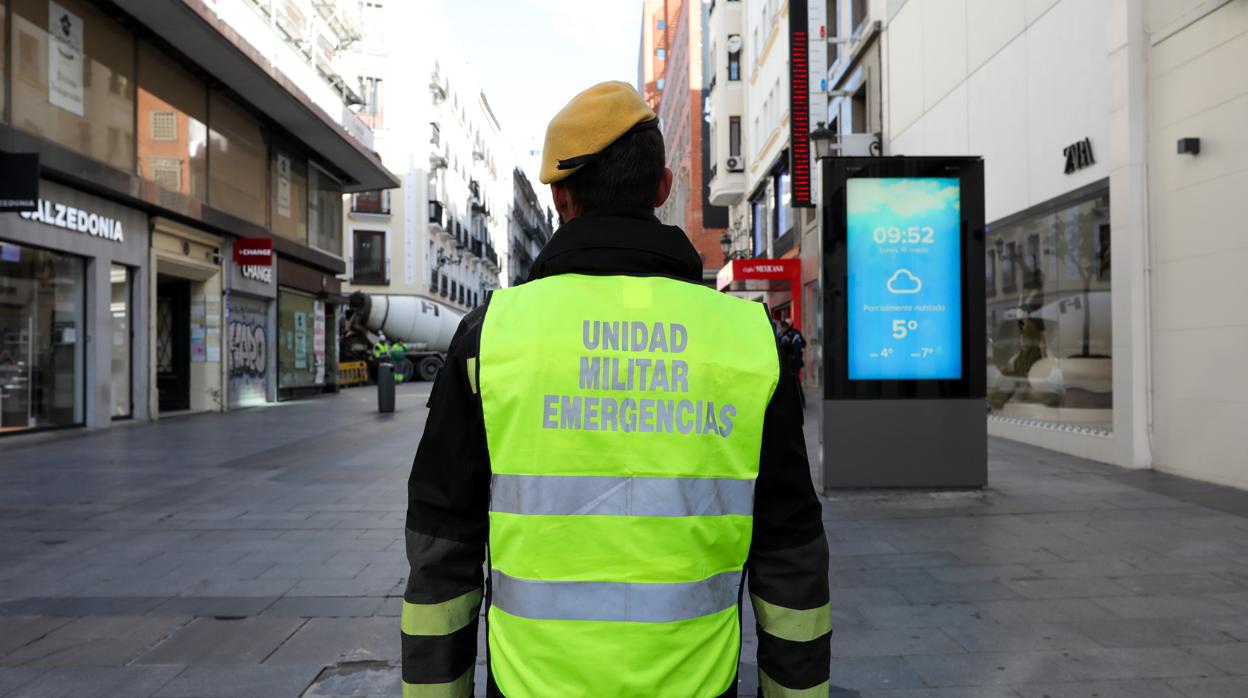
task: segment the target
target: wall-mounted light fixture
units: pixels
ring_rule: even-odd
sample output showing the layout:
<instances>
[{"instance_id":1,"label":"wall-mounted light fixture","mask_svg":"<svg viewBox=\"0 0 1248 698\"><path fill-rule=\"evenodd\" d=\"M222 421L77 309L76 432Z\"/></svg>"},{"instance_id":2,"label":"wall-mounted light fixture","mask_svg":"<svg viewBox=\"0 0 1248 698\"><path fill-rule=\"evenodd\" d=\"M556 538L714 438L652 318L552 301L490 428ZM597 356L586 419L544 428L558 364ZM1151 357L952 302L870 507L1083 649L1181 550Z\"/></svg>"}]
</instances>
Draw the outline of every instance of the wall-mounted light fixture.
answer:
<instances>
[{"instance_id":1,"label":"wall-mounted light fixture","mask_svg":"<svg viewBox=\"0 0 1248 698\"><path fill-rule=\"evenodd\" d=\"M1177 143L1177 150L1178 154L1183 154L1198 155L1200 152L1200 138L1180 138Z\"/></svg>"}]
</instances>

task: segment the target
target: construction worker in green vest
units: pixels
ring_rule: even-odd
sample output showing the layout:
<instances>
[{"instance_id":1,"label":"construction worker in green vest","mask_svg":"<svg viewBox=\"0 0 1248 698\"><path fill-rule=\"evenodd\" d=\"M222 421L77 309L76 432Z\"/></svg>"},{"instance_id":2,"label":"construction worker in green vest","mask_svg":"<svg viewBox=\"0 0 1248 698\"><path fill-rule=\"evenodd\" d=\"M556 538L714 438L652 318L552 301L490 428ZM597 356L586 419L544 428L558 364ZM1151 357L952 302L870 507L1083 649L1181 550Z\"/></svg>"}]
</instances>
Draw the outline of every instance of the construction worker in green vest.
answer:
<instances>
[{"instance_id":1,"label":"construction worker in green vest","mask_svg":"<svg viewBox=\"0 0 1248 698\"><path fill-rule=\"evenodd\" d=\"M410 373L411 362L407 358L407 348L405 343L401 340L397 340L389 345L389 357L395 368L395 379L397 383L402 383Z\"/></svg>"},{"instance_id":2,"label":"construction worker in green vest","mask_svg":"<svg viewBox=\"0 0 1248 698\"><path fill-rule=\"evenodd\" d=\"M573 99L548 125L540 179L551 186L561 225L521 285L497 291L462 321L431 393L429 415L411 472L405 536L410 569L401 613L404 696L471 696L479 679L487 695L514 698L632 697L711 698L736 695L741 647L741 599L746 588L757 620L759 696L828 696L831 616L828 591L828 553L819 500L811 483L796 382L781 379L780 359L765 307L705 288L700 256L680 228L661 224L654 215L673 187L655 114L626 82L597 84ZM478 618L486 598L484 676L476 678Z\"/></svg>"}]
</instances>

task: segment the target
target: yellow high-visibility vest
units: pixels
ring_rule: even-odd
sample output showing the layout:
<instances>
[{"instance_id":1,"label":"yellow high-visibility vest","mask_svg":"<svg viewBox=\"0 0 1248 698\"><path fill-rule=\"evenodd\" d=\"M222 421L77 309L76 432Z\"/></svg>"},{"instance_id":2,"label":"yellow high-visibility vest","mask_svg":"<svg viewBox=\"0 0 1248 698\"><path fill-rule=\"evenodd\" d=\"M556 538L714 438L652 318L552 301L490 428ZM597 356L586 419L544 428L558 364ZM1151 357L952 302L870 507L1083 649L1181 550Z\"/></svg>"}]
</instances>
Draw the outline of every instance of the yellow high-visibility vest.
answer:
<instances>
[{"instance_id":1,"label":"yellow high-visibility vest","mask_svg":"<svg viewBox=\"0 0 1248 698\"><path fill-rule=\"evenodd\" d=\"M489 539L491 602L488 618L491 671L501 691L510 698L562 696L634 696L713 697L725 692L736 673L740 647L738 604L743 568L750 548L753 504L766 408L780 378L776 344L764 307L692 283L661 277L564 275L541 279L493 293L481 330L478 382L492 473Z\"/></svg>"}]
</instances>

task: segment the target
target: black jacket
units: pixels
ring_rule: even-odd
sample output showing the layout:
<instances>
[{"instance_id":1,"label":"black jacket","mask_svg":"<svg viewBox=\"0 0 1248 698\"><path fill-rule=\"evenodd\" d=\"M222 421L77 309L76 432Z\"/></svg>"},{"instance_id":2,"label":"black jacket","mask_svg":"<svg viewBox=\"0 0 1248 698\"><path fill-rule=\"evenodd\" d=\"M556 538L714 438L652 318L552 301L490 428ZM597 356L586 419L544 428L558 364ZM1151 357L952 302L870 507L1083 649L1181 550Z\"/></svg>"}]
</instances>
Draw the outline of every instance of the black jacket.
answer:
<instances>
[{"instance_id":1,"label":"black jacket","mask_svg":"<svg viewBox=\"0 0 1248 698\"><path fill-rule=\"evenodd\" d=\"M487 305L469 312L460 325L429 398L430 412L409 479L409 505L406 524L407 552L411 568L404 599L409 604L439 604L472 594L486 584L482 573L487 543L490 471L480 400L468 371L474 364ZM766 411L759 474L756 482L753 536L746 572L751 593L778 607L810 610L828 604L828 552L821 519L821 506L810 479L796 382L781 380ZM536 260L529 280L561 274L666 276L701 284L702 260L679 228L663 225L648 211L618 211L577 218L559 229ZM469 622L460 629L441 635L403 635L402 672L406 683L450 683L473 671L478 649L477 622ZM758 666L771 679L789 688L809 688L828 680L831 634L801 643L772 636L759 627ZM487 695L502 696L490 676ZM723 695L736 696L735 684Z\"/></svg>"}]
</instances>

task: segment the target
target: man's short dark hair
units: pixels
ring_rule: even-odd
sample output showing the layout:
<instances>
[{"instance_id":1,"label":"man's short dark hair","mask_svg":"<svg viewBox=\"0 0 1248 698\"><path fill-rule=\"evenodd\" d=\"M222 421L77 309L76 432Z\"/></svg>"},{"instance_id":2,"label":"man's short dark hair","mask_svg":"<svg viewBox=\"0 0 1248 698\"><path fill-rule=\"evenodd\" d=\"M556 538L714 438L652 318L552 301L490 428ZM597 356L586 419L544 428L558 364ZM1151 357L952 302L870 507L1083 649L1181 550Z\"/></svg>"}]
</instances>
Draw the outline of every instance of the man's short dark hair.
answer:
<instances>
[{"instance_id":1,"label":"man's short dark hair","mask_svg":"<svg viewBox=\"0 0 1248 698\"><path fill-rule=\"evenodd\" d=\"M666 163L664 144L661 132L654 127L626 134L613 143L596 158L562 181L581 213L612 208L638 208L653 209Z\"/></svg>"}]
</instances>

